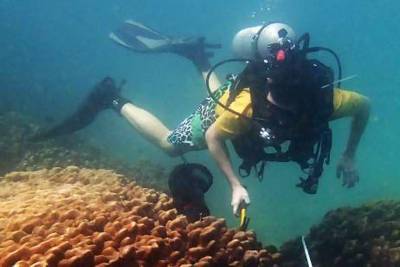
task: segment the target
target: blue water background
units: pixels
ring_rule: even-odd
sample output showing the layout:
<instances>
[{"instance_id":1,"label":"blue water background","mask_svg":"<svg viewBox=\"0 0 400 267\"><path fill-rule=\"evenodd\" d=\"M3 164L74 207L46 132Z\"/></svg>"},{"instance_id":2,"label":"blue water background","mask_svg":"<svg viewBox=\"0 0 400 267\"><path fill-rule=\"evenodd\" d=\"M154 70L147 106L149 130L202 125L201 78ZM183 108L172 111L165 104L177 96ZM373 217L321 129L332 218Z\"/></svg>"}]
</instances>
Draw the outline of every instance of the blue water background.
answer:
<instances>
[{"instance_id":1,"label":"blue water background","mask_svg":"<svg viewBox=\"0 0 400 267\"><path fill-rule=\"evenodd\" d=\"M27 0L23 1L0 0L0 110L14 110L31 115L40 120L50 116L58 121L74 109L92 86L105 75L128 81L123 94L137 104L151 111L173 129L206 95L203 83L191 64L184 59L171 55L145 55L135 54L113 44L106 36L123 21L129 18L140 21L170 35L206 36L208 40L221 43L223 47L215 56L214 62L231 57L231 41L234 34L243 27L252 26L268 21L283 21L289 23L300 34L306 31L311 32L312 44L326 46L335 50L343 61L344 76L358 74L357 78L344 83L344 87L353 89L370 97L373 107L371 119L359 149L357 159L361 180L357 187L352 189L343 188L340 181L335 178L335 165L344 148L349 129L349 119L333 122L334 144L332 155L332 164L326 168L317 196L309 196L294 187L300 172L295 164L270 164L266 172L266 179L260 184L256 179L248 178L242 182L248 187L252 202L249 211L251 228L255 229L260 239L268 243L278 244L299 234L306 234L311 225L317 223L328 210L341 206L358 204L377 199L398 199L400 191L400 173L398 165L399 141L400 71L398 64L400 57L400 33L399 20L400 2L391 0L339 0L327 1L315 0L237 1L204 1L184 0L156 1L152 0L76 1ZM138 136L122 118L111 112L105 112L89 127L82 132L92 143L129 162L142 158L150 158L169 167L180 161L168 157ZM231 213L229 188L207 152L189 153L188 160L207 164L215 175L215 184L206 197L214 215L227 218L231 227L238 223ZM333 67L333 60L324 56Z\"/></svg>"}]
</instances>

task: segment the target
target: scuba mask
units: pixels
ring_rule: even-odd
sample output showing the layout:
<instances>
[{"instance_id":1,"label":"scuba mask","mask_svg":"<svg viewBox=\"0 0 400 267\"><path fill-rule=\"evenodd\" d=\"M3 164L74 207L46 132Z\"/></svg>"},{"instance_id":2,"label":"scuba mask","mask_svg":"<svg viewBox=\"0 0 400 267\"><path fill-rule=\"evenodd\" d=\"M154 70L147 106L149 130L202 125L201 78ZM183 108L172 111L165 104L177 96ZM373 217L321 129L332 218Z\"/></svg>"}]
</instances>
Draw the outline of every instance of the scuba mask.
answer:
<instances>
[{"instance_id":1,"label":"scuba mask","mask_svg":"<svg viewBox=\"0 0 400 267\"><path fill-rule=\"evenodd\" d=\"M306 59L306 55L304 49L307 44L303 44L303 48L301 48L302 36L297 43L294 41L286 28L281 28L277 33L278 37L275 42L266 45L268 53L265 58L261 58L259 46L259 37L264 29L264 25L255 36L253 42L253 50L256 56L257 60L264 60L266 63L266 71L265 75L270 82L268 84L268 89L274 99L282 104L295 108L299 105L300 99L302 95L301 88L304 80L303 65Z\"/></svg>"},{"instance_id":2,"label":"scuba mask","mask_svg":"<svg viewBox=\"0 0 400 267\"><path fill-rule=\"evenodd\" d=\"M245 69L239 76L241 81L239 86L258 87L262 90L272 91L275 98L284 104L297 99L296 90L290 90L299 86L294 86L300 79L295 77L300 72L296 62L301 62L304 57L299 50L299 46L295 41L295 33L288 25L281 23L274 23L261 26L244 29L235 36L233 43L233 47L236 54L246 55L250 58Z\"/></svg>"}]
</instances>

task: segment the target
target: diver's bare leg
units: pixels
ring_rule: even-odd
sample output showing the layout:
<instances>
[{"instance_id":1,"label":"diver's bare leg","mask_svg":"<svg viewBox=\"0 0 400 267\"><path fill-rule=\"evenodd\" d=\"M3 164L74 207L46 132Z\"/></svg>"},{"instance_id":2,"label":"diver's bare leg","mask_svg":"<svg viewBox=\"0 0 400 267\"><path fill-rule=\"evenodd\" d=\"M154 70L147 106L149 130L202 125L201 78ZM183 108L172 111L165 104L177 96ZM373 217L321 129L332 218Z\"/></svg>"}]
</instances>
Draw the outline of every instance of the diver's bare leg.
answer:
<instances>
[{"instance_id":1,"label":"diver's bare leg","mask_svg":"<svg viewBox=\"0 0 400 267\"><path fill-rule=\"evenodd\" d=\"M221 83L218 77L214 71L210 76L209 80L209 84L211 91L212 92L216 91L221 85ZM200 71L204 81L206 84L206 80L209 70L209 68L208 70Z\"/></svg>"},{"instance_id":2,"label":"diver's bare leg","mask_svg":"<svg viewBox=\"0 0 400 267\"><path fill-rule=\"evenodd\" d=\"M138 133L153 144L157 146L171 156L177 156L180 154L171 143L168 142L167 138L171 132L159 119L149 112L131 103L125 103L122 107L120 112L122 116L126 118L131 125L136 129Z\"/></svg>"},{"instance_id":3,"label":"diver's bare leg","mask_svg":"<svg viewBox=\"0 0 400 267\"><path fill-rule=\"evenodd\" d=\"M138 132L141 135L146 139L163 150L168 154L172 156L178 156L184 153L184 151L178 151L167 139L171 132L159 119L149 112L129 102L122 106L120 112ZM211 68L211 65L203 47L191 50L187 53L176 53L190 60L194 65L203 78L205 82L208 74ZM212 73L209 80L209 84L212 92L218 89L221 85L220 81L215 73Z\"/></svg>"},{"instance_id":4,"label":"diver's bare leg","mask_svg":"<svg viewBox=\"0 0 400 267\"><path fill-rule=\"evenodd\" d=\"M201 75L205 83L208 74L211 68L211 64L209 60L209 54L205 51L206 47L202 45L195 45L187 47L186 49L178 51L175 53L187 59L192 62L197 70ZM221 83L214 71L210 76L209 83L210 88L212 92L218 89L221 85Z\"/></svg>"}]
</instances>

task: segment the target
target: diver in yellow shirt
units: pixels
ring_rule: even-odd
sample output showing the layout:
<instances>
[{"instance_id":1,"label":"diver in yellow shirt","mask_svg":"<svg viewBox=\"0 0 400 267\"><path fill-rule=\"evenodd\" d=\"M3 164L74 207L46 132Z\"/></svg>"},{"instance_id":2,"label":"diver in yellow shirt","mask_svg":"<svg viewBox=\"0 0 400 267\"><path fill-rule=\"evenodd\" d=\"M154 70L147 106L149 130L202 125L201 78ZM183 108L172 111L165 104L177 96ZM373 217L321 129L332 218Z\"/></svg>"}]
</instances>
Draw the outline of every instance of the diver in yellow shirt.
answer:
<instances>
[{"instance_id":1,"label":"diver in yellow shirt","mask_svg":"<svg viewBox=\"0 0 400 267\"><path fill-rule=\"evenodd\" d=\"M240 208L251 203L247 190L243 187L234 170L229 156L226 141L232 140L236 151L243 160L240 170L248 175L253 168L261 178L266 161L296 161L302 169L309 171L309 177L301 180L298 186L308 193L315 194L323 164L329 161L331 142L329 121L345 117L352 117L350 133L347 144L337 166L337 177L342 177L344 186L353 187L359 179L355 163L356 150L369 118L370 105L367 98L357 93L336 88L332 70L317 60L308 60L305 55L314 49L308 47L309 40L307 34L297 39L292 28L285 24L276 23L244 29L235 36L233 46L236 54L248 61L245 70L222 85L210 66L209 59L213 54L205 50L218 46L206 44L203 38L197 39L172 39L135 21L127 21L109 36L118 44L137 52L171 52L189 59L204 78L209 88L210 96L203 100L193 113L172 130L165 126L157 117L120 95L121 87L116 85L113 79L107 77L97 85L75 113L60 124L46 132L38 135L33 139L40 140L78 130L93 121L99 111L112 108L128 120L139 134L171 156L180 156L189 151L207 149L210 153L225 176L231 188L233 213L237 215ZM282 151L282 146L287 140L290 144L286 151ZM276 153L266 153L265 148L274 148Z\"/></svg>"}]
</instances>

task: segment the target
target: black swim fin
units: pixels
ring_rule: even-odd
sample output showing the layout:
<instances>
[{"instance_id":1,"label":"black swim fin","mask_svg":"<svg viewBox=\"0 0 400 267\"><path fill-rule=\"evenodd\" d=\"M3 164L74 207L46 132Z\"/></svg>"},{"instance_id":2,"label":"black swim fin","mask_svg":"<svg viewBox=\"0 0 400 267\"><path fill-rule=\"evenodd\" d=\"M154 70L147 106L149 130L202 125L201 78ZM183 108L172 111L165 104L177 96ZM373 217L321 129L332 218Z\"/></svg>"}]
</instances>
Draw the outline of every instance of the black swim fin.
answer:
<instances>
[{"instance_id":1,"label":"black swim fin","mask_svg":"<svg viewBox=\"0 0 400 267\"><path fill-rule=\"evenodd\" d=\"M204 165L193 163L185 163L175 166L169 175L168 184L175 206L179 212L187 216L188 220L191 222L198 220L202 217L211 214L204 199L204 195L210 188L213 182L213 177L210 171Z\"/></svg>"},{"instance_id":2,"label":"black swim fin","mask_svg":"<svg viewBox=\"0 0 400 267\"><path fill-rule=\"evenodd\" d=\"M89 94L74 113L65 119L61 123L56 125L48 130L41 132L28 139L33 142L42 141L62 135L70 134L83 128L92 123L100 111L119 105L122 99L125 103L128 102L119 95L124 82L119 86L117 87L114 80L110 77L106 77L93 88Z\"/></svg>"},{"instance_id":3,"label":"black swim fin","mask_svg":"<svg viewBox=\"0 0 400 267\"><path fill-rule=\"evenodd\" d=\"M220 48L220 44L207 44L204 37L196 38L174 38L163 34L154 29L132 20L126 20L122 25L113 32L108 35L113 41L122 46L136 52L145 53L163 53L167 52L174 53L190 58L201 53L207 58L214 56L212 52L204 52L207 48L211 49Z\"/></svg>"},{"instance_id":4,"label":"black swim fin","mask_svg":"<svg viewBox=\"0 0 400 267\"><path fill-rule=\"evenodd\" d=\"M155 53L156 52L168 52L172 43L172 39L165 35L138 22L131 20L126 20L122 25L113 32L109 33L109 37L118 44L130 49L136 52L140 52L144 53L149 52Z\"/></svg>"}]
</instances>

